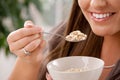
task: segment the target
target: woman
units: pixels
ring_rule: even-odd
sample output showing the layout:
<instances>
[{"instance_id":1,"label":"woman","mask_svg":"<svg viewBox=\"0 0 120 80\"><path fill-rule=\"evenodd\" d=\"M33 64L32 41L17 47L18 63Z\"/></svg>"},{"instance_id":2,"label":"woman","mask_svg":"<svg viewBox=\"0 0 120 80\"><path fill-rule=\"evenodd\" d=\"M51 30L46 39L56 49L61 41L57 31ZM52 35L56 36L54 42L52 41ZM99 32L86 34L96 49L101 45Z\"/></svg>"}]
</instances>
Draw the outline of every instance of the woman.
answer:
<instances>
[{"instance_id":1,"label":"woman","mask_svg":"<svg viewBox=\"0 0 120 80\"><path fill-rule=\"evenodd\" d=\"M119 11L120 5L120 1L116 0L74 0L72 9L70 17L68 22L61 24L58 28L54 30L54 33L57 33L65 36L66 35L75 30L79 30L88 35L88 36L87 40L81 42L75 43L71 43L64 40L58 37L54 36L51 37L48 43L49 43L49 52L45 50L47 52L44 52L45 42L42 37L43 34L38 34L43 30L40 28L36 27L33 23L29 21L25 22L24 27L13 32L8 36L7 40L10 47L11 52L15 53L18 57L16 62L15 67L12 72L9 79L12 80L37 80L39 76L39 80L48 80L52 80L49 74L47 73L46 64L50 61L57 58L67 56L91 56L103 59L105 63L105 67L101 76L99 80L105 80L107 77L107 80L119 80L120 76L119 72L120 72L119 66L120 52L120 17L120 9ZM110 73L110 76L107 75ZM27 56L24 54L28 54ZM119 62L118 63L118 64L115 63ZM116 66L113 65L116 64Z\"/></svg>"}]
</instances>

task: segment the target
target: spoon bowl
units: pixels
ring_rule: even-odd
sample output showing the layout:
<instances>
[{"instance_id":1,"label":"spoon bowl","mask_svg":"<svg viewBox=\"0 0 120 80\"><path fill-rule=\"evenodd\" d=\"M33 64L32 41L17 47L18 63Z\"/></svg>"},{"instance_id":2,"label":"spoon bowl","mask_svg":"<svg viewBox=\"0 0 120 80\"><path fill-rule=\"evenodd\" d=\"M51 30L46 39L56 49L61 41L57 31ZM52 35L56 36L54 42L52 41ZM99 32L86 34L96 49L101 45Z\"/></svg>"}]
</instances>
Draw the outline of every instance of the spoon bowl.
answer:
<instances>
[{"instance_id":1,"label":"spoon bowl","mask_svg":"<svg viewBox=\"0 0 120 80\"><path fill-rule=\"evenodd\" d=\"M87 36L86 34L79 32L81 31L76 30L76 31L71 32L69 35L65 36L58 34L56 34L48 32L42 32L43 34L47 34L54 35L60 37L66 41L71 42L79 42L85 40L86 40Z\"/></svg>"}]
</instances>

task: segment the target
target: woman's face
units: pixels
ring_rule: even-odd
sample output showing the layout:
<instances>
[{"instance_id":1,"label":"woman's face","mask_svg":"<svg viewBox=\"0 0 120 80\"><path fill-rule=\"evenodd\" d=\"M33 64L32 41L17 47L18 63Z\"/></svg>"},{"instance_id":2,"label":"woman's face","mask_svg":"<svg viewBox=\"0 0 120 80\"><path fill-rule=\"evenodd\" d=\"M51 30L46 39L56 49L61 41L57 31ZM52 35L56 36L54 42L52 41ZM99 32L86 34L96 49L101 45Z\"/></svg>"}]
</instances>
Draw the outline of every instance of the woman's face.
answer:
<instances>
[{"instance_id":1,"label":"woman's face","mask_svg":"<svg viewBox=\"0 0 120 80\"><path fill-rule=\"evenodd\" d=\"M116 33L120 32L120 0L78 0L78 3L84 15L88 21L91 26L92 29L94 33L101 36L112 35Z\"/></svg>"}]
</instances>

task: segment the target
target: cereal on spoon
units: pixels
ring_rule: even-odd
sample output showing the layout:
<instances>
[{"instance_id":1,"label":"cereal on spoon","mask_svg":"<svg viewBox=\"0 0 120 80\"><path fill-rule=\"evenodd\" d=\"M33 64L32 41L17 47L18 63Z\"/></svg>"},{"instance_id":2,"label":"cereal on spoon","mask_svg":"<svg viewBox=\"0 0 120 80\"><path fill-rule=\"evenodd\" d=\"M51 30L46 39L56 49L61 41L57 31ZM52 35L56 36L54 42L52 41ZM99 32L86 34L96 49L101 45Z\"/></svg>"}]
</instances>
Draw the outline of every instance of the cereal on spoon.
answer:
<instances>
[{"instance_id":1,"label":"cereal on spoon","mask_svg":"<svg viewBox=\"0 0 120 80\"><path fill-rule=\"evenodd\" d=\"M87 38L87 35L78 30L71 32L70 34L66 36L66 40L68 41L77 42L84 40Z\"/></svg>"}]
</instances>

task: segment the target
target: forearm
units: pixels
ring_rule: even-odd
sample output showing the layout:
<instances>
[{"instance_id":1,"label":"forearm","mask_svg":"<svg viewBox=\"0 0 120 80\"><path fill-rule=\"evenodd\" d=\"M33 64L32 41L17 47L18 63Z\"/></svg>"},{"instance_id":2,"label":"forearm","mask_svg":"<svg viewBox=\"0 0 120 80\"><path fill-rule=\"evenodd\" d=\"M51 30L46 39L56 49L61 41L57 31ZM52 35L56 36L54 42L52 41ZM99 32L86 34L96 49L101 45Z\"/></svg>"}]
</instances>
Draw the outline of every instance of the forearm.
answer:
<instances>
[{"instance_id":1,"label":"forearm","mask_svg":"<svg viewBox=\"0 0 120 80\"><path fill-rule=\"evenodd\" d=\"M36 65L38 64L35 65L34 63L34 65L30 63L28 63L21 59L17 58L15 66L10 76L9 75L9 80L38 80L38 76L40 67L40 64Z\"/></svg>"}]
</instances>

